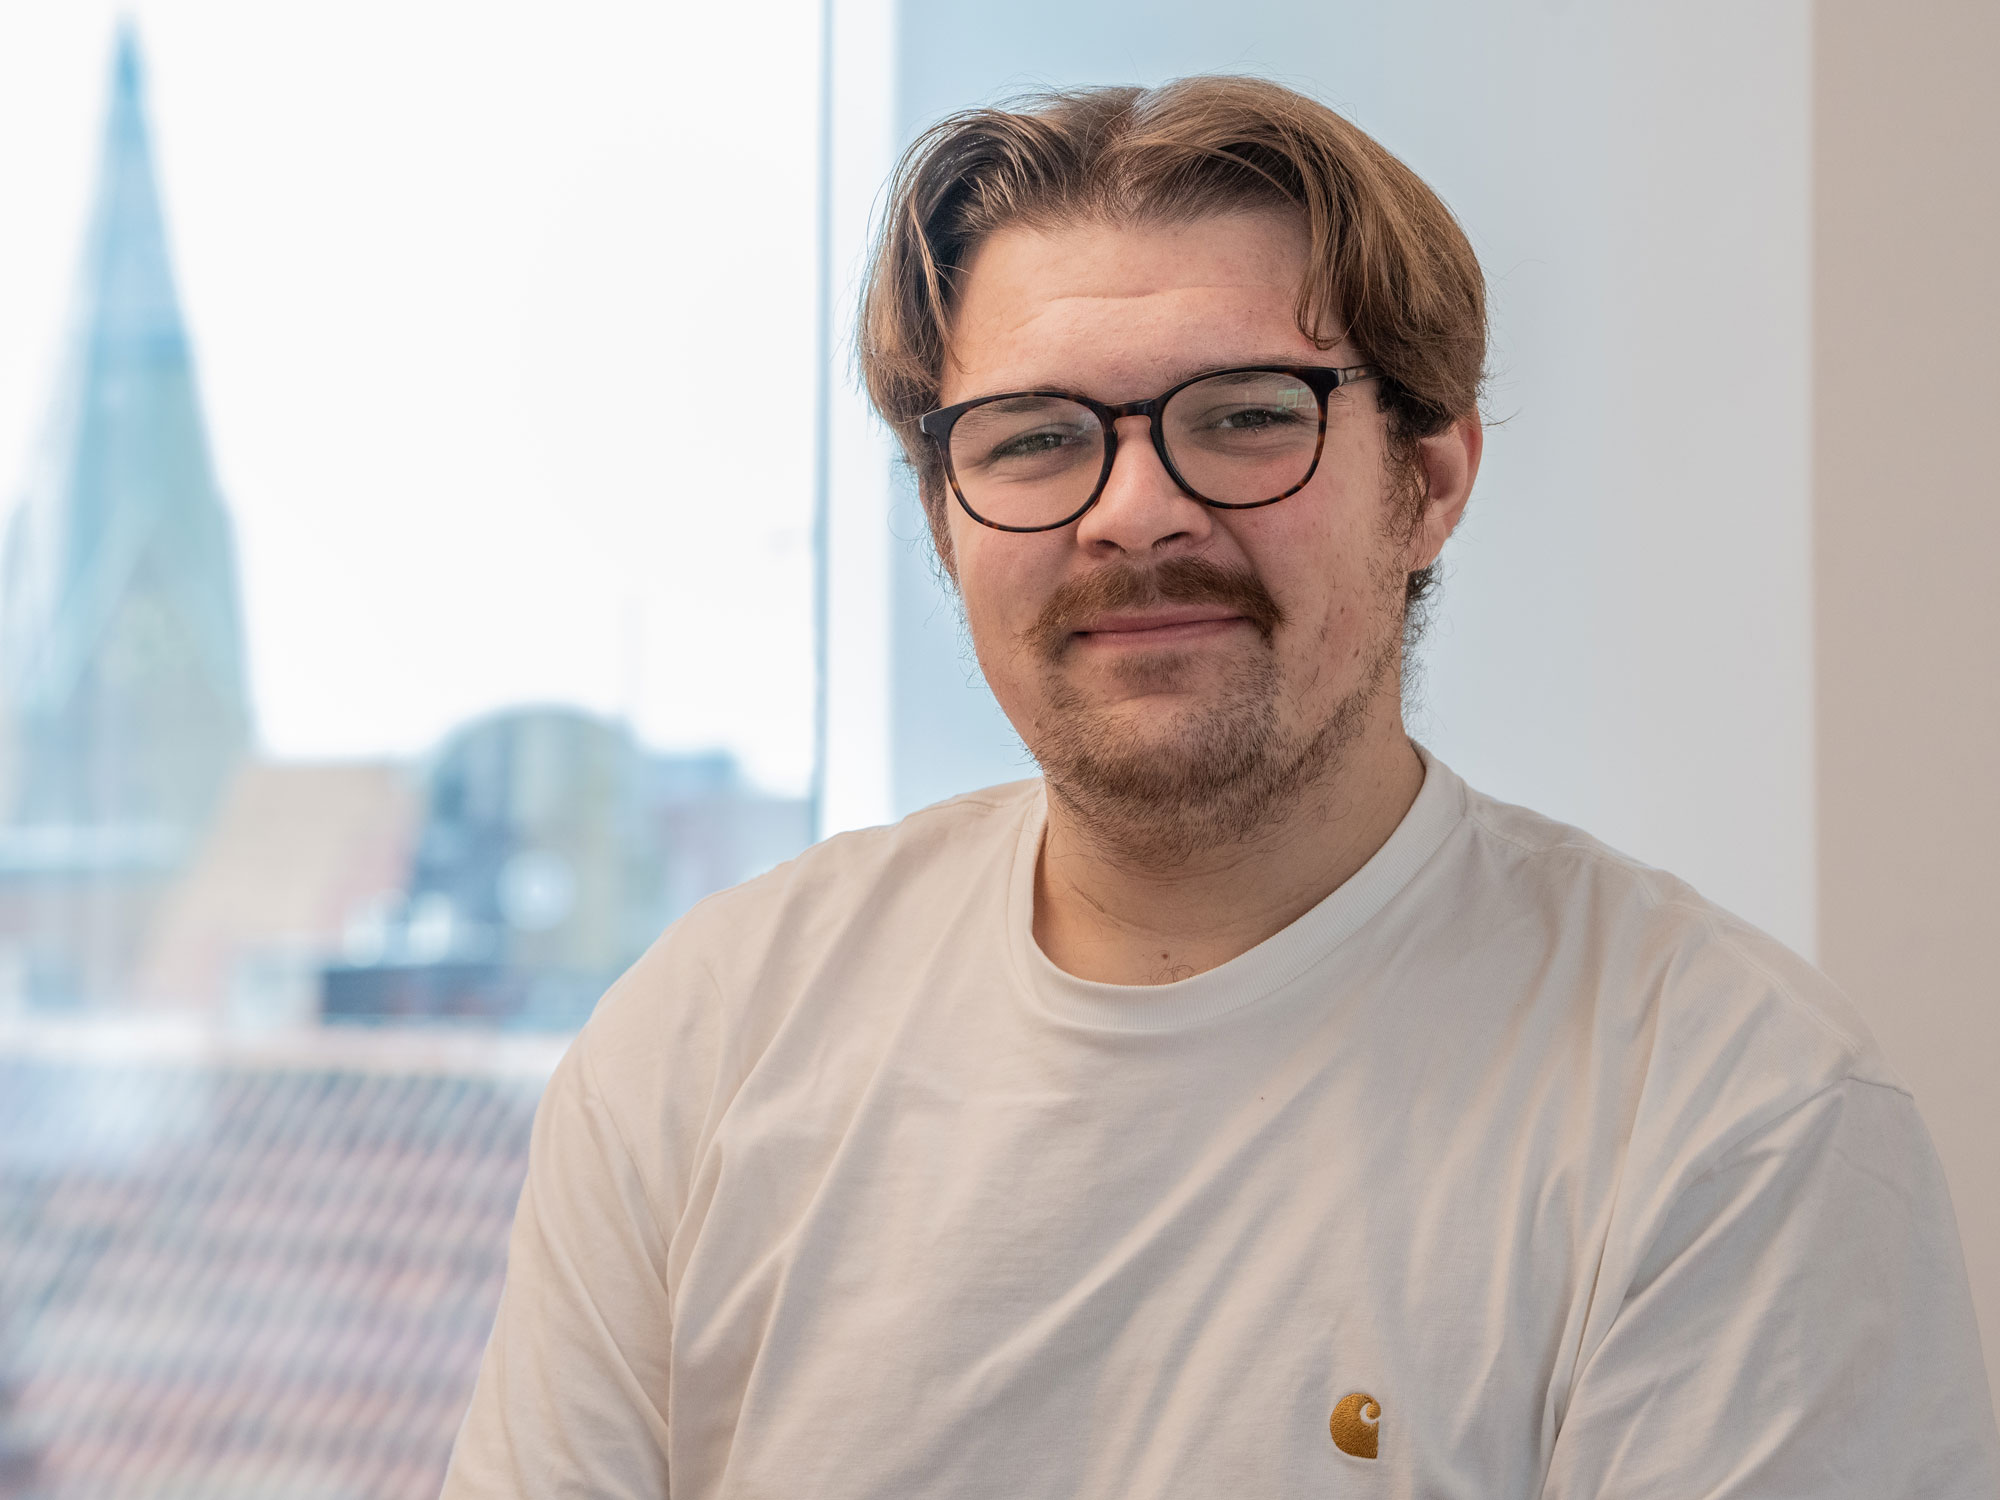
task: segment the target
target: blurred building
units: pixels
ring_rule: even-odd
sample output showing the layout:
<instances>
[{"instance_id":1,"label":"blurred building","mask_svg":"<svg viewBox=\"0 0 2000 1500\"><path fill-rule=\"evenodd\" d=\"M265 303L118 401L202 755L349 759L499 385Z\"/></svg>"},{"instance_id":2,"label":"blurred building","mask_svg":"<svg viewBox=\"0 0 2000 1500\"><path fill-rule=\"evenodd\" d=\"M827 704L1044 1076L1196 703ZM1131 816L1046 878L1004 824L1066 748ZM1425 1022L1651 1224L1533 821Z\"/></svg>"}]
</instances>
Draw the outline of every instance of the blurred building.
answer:
<instances>
[{"instance_id":1,"label":"blurred building","mask_svg":"<svg viewBox=\"0 0 2000 1500\"><path fill-rule=\"evenodd\" d=\"M336 1021L450 1016L553 1026L577 1025L602 991L671 921L704 895L748 877L801 850L812 838L806 799L769 796L745 784L734 758L724 753L665 755L644 750L623 725L564 707L498 713L459 730L440 750L425 779L422 825L406 890L350 926L343 961L326 968L322 1015Z\"/></svg>"},{"instance_id":2,"label":"blurred building","mask_svg":"<svg viewBox=\"0 0 2000 1500\"><path fill-rule=\"evenodd\" d=\"M238 772L204 840L159 901L132 976L133 1006L150 1010L194 1011L255 1028L295 1025L317 1018L320 968L340 951L351 927L399 900L409 878L420 821L420 788L414 768L396 763L296 764L250 761Z\"/></svg>"},{"instance_id":3,"label":"blurred building","mask_svg":"<svg viewBox=\"0 0 2000 1500\"><path fill-rule=\"evenodd\" d=\"M128 29L119 36L95 197L65 354L47 431L7 535L0 584L0 936L9 987L42 1004L96 1003L121 995L163 884L197 843L251 739L233 540L212 469L187 335L174 284L148 135L137 46Z\"/></svg>"}]
</instances>

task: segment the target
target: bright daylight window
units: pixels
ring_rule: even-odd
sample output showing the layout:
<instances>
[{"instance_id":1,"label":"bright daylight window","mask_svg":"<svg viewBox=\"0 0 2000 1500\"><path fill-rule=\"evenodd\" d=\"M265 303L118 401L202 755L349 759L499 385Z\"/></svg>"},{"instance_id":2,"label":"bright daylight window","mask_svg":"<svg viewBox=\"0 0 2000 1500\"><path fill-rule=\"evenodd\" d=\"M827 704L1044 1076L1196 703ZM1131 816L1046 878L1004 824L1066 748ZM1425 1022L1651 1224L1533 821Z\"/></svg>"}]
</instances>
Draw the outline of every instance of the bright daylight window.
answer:
<instances>
[{"instance_id":1,"label":"bright daylight window","mask_svg":"<svg viewBox=\"0 0 2000 1500\"><path fill-rule=\"evenodd\" d=\"M97 3L0 10L0 498L8 503L0 587L0 1496L432 1496L492 1317L533 1106L548 1067L603 988L689 904L797 852L811 837L816 6L485 6L158 0L125 25Z\"/></svg>"}]
</instances>

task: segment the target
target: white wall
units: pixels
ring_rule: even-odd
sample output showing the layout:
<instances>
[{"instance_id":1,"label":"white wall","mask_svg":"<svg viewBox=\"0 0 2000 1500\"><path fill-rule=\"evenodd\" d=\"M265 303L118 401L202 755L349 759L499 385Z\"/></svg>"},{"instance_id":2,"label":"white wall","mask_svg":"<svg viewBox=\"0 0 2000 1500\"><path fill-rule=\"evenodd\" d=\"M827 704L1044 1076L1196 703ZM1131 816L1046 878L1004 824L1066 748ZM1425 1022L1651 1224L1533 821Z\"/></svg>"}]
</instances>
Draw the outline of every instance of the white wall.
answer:
<instances>
[{"instance_id":1,"label":"white wall","mask_svg":"<svg viewBox=\"0 0 2000 1500\"><path fill-rule=\"evenodd\" d=\"M1804 0L1747 7L1713 0L1670 7L1436 0L1390 8L1333 0L1310 7L1244 8L1218 29L1213 6L1178 0L1145 8L1064 0L1020 0L1003 8L904 3L895 14L895 129L900 142L947 111L1042 85L1158 81L1197 70L1262 72L1346 111L1430 180L1463 219L1491 279L1495 318L1489 459L1468 519L1452 549L1415 732L1480 788L1578 823L1641 858L1666 866L1806 953L1815 948L1808 500L1809 33ZM892 521L891 774L896 811L1032 769L977 677L950 598L936 581L912 497L901 495Z\"/></svg>"}]
</instances>

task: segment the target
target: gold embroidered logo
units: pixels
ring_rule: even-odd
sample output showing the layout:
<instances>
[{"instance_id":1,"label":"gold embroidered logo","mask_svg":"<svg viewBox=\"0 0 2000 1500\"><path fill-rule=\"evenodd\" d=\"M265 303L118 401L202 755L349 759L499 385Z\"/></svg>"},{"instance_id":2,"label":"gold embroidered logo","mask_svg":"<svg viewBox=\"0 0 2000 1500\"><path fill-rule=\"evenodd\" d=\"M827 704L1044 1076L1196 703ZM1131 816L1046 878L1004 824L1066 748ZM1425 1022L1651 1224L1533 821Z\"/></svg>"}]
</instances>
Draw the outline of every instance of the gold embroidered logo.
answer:
<instances>
[{"instance_id":1,"label":"gold embroidered logo","mask_svg":"<svg viewBox=\"0 0 2000 1500\"><path fill-rule=\"evenodd\" d=\"M1342 1452L1358 1458L1375 1459L1378 1455L1379 1426L1382 1413L1380 1405L1369 1394L1357 1392L1343 1398L1332 1411L1329 1425L1333 1442Z\"/></svg>"}]
</instances>

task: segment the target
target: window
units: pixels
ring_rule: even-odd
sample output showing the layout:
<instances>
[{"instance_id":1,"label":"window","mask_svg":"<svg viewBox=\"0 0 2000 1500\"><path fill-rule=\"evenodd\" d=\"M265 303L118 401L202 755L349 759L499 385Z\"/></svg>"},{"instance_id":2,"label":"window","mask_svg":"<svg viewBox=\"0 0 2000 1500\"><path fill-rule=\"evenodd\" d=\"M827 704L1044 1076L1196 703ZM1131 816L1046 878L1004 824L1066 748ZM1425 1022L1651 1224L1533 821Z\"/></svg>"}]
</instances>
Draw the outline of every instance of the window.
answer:
<instances>
[{"instance_id":1,"label":"window","mask_svg":"<svg viewBox=\"0 0 2000 1500\"><path fill-rule=\"evenodd\" d=\"M749 15L625 4L551 10L159 4L138 31L90 5L0 17L0 92L15 145L0 147L10 232L0 268L0 457L11 498L0 579L0 1493L316 1492L433 1495L490 1321L534 1103L548 1068L604 987L691 903L792 855L812 837L817 6L794 0ZM74 288L67 323L44 314L66 277Z\"/></svg>"}]
</instances>

